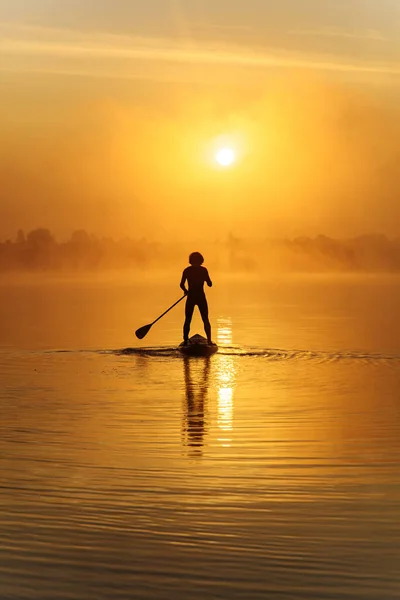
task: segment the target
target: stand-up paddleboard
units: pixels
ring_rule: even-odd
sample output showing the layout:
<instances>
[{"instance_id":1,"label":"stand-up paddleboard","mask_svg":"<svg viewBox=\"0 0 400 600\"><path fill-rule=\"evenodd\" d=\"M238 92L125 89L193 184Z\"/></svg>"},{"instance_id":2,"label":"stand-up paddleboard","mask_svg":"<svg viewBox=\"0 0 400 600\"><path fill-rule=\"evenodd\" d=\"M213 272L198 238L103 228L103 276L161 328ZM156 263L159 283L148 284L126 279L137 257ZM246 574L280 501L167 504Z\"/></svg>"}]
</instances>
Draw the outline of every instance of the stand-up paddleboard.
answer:
<instances>
[{"instance_id":1,"label":"stand-up paddleboard","mask_svg":"<svg viewBox=\"0 0 400 600\"><path fill-rule=\"evenodd\" d=\"M189 356L210 356L218 351L218 347L216 344L210 345L208 344L207 339L200 335L196 334L189 339L189 343L187 344L182 343L179 347L179 351L183 354Z\"/></svg>"}]
</instances>

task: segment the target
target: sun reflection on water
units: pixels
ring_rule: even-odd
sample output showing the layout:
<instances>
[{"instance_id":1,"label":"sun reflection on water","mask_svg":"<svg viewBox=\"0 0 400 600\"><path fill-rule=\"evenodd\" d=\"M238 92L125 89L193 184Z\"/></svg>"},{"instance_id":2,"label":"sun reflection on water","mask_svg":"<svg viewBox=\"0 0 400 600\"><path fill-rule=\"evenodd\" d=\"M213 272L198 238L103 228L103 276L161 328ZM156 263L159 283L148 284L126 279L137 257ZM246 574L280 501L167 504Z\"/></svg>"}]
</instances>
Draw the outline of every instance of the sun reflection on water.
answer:
<instances>
[{"instance_id":1,"label":"sun reflection on water","mask_svg":"<svg viewBox=\"0 0 400 600\"><path fill-rule=\"evenodd\" d=\"M217 341L218 345L231 345L233 340L232 327L232 320L229 318L219 318L217 326Z\"/></svg>"},{"instance_id":2,"label":"sun reflection on water","mask_svg":"<svg viewBox=\"0 0 400 600\"><path fill-rule=\"evenodd\" d=\"M234 359L232 356L219 355L217 369L218 401L218 413L217 422L219 430L218 442L225 447L230 447L232 440L231 433L233 429L234 397L234 390L236 378L236 369ZM231 319L219 319L218 323L217 340L219 345L231 345L233 337L232 332L232 324Z\"/></svg>"}]
</instances>

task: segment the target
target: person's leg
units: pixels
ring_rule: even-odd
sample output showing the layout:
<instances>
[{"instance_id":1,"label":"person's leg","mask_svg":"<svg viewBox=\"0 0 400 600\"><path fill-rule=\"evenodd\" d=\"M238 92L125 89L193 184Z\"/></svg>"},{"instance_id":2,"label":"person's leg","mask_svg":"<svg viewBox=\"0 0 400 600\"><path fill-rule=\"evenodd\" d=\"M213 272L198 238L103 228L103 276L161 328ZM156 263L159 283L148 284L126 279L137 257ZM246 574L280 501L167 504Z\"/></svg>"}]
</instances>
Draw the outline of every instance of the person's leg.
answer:
<instances>
[{"instance_id":1,"label":"person's leg","mask_svg":"<svg viewBox=\"0 0 400 600\"><path fill-rule=\"evenodd\" d=\"M187 342L189 338L190 328L192 318L195 305L193 301L189 296L186 301L185 312L185 321L184 325L183 332L184 341Z\"/></svg>"},{"instance_id":2,"label":"person's leg","mask_svg":"<svg viewBox=\"0 0 400 600\"><path fill-rule=\"evenodd\" d=\"M208 305L207 300L204 295L204 298L202 298L198 301L198 305L201 316L203 321L205 332L207 337L208 343L212 344L211 333L211 326L208 315Z\"/></svg>"}]
</instances>

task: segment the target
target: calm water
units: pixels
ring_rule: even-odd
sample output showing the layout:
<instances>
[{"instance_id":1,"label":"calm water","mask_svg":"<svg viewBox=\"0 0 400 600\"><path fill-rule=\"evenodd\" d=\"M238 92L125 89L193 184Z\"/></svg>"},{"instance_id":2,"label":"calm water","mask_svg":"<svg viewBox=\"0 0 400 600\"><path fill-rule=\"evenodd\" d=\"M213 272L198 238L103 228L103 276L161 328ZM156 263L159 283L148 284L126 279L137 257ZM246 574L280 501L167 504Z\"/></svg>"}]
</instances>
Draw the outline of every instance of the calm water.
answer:
<instances>
[{"instance_id":1,"label":"calm water","mask_svg":"<svg viewBox=\"0 0 400 600\"><path fill-rule=\"evenodd\" d=\"M180 341L182 306L175 309L138 345L132 331L150 321L180 296L175 285L131 282L19 284L0 286L0 503L0 599L233 599L398 599L400 592L400 280L385 278L316 278L272 279L265 282L221 280L209 294L215 338L222 351L210 359L181 359L172 348ZM191 332L203 332L197 319Z\"/></svg>"}]
</instances>

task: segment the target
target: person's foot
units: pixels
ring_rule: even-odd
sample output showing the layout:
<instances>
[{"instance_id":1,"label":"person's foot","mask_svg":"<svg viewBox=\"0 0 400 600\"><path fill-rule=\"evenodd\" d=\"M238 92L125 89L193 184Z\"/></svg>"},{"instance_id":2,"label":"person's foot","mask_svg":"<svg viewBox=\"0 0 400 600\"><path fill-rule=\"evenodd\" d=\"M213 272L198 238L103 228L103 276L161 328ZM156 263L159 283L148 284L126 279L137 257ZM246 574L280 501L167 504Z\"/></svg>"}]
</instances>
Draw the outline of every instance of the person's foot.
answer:
<instances>
[{"instance_id":1,"label":"person's foot","mask_svg":"<svg viewBox=\"0 0 400 600\"><path fill-rule=\"evenodd\" d=\"M214 346L217 344L212 341L213 340L208 340L207 342L209 346Z\"/></svg>"},{"instance_id":2,"label":"person's foot","mask_svg":"<svg viewBox=\"0 0 400 600\"><path fill-rule=\"evenodd\" d=\"M187 340L184 340L182 345L184 346L188 346L189 344L189 340L185 339Z\"/></svg>"}]
</instances>

